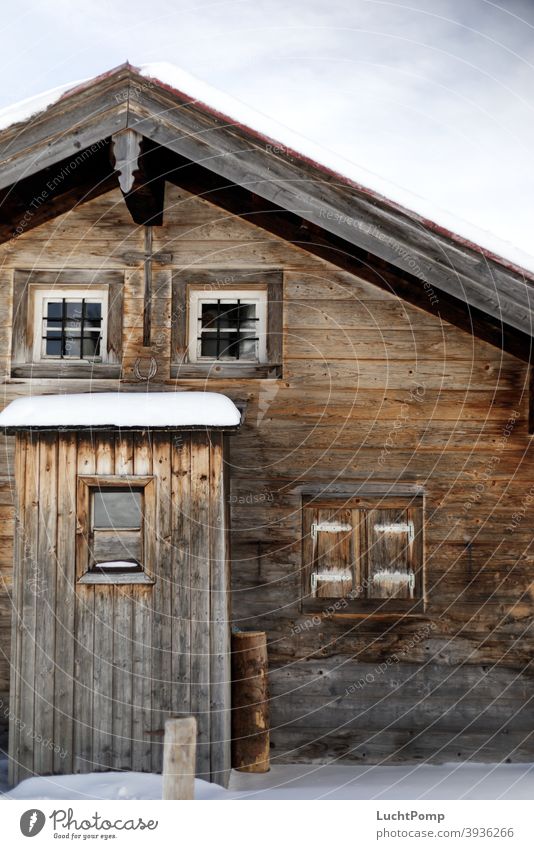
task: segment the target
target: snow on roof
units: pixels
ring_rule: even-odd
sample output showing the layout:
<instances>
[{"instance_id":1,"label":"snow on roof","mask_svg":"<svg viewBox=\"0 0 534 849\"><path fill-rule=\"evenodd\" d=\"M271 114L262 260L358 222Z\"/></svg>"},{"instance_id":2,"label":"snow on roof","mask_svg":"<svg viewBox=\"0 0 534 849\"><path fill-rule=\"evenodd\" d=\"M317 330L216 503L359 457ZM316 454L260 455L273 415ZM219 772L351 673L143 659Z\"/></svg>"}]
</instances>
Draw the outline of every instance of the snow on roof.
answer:
<instances>
[{"instance_id":1,"label":"snow on roof","mask_svg":"<svg viewBox=\"0 0 534 849\"><path fill-rule=\"evenodd\" d=\"M48 90L39 94L10 105L0 109L0 130L3 130L14 124L27 121L44 111L55 103L66 93L79 85L89 81L85 80L83 81L71 82Z\"/></svg>"},{"instance_id":2,"label":"snow on roof","mask_svg":"<svg viewBox=\"0 0 534 849\"><path fill-rule=\"evenodd\" d=\"M0 414L0 428L82 427L165 428L210 427L237 427L241 420L241 413L229 397L211 392L167 392L141 393L112 392L62 395L45 395L20 398L10 403Z\"/></svg>"},{"instance_id":3,"label":"snow on roof","mask_svg":"<svg viewBox=\"0 0 534 849\"><path fill-rule=\"evenodd\" d=\"M379 196L406 211L420 217L424 226L445 231L450 238L471 243L472 248L482 248L498 261L507 261L517 266L517 271L526 270L534 273L534 256L516 246L440 207L431 201L413 193L404 187L383 178L379 175L311 140L253 107L197 78L179 67L167 62L156 62L135 67L130 65L132 71L206 108L217 115L230 125L236 124L299 157L307 159L319 167L332 172L340 179L371 195ZM0 132L15 123L30 120L76 89L87 86L102 77L96 77L58 87L0 110ZM112 72L100 76L109 76Z\"/></svg>"}]
</instances>

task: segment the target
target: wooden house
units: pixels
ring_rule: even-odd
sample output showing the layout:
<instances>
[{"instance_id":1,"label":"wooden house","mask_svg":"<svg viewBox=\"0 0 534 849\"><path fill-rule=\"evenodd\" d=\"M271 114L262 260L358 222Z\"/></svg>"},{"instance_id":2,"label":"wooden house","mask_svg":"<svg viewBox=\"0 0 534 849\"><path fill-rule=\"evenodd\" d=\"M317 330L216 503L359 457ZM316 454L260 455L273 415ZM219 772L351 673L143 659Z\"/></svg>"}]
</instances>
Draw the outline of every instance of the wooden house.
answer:
<instances>
[{"instance_id":1,"label":"wooden house","mask_svg":"<svg viewBox=\"0 0 534 849\"><path fill-rule=\"evenodd\" d=\"M0 325L5 437L0 470L0 720L9 732L13 780L34 773L119 769L159 770L162 722L171 714L195 713L201 723L200 774L223 782L228 770L229 628L267 632L273 763L533 760L534 553L531 549L534 487L531 357L533 275L244 126L128 64L67 92L53 104L0 132ZM173 418L174 412L207 391L240 407L242 423ZM119 414L138 394L140 412L125 425ZM170 395L164 420L155 415L162 392ZM87 395L105 416L86 410Z\"/></svg>"}]
</instances>

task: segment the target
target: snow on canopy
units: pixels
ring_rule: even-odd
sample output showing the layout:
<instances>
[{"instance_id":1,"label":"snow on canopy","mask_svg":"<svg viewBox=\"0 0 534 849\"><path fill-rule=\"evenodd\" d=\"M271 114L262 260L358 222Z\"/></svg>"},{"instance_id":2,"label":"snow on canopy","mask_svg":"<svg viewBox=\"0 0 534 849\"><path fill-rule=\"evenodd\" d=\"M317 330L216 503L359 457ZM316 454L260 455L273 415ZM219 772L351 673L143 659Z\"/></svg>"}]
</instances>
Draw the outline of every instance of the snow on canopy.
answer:
<instances>
[{"instance_id":1,"label":"snow on canopy","mask_svg":"<svg viewBox=\"0 0 534 849\"><path fill-rule=\"evenodd\" d=\"M8 428L55 427L161 427L177 428L203 426L210 427L235 427L240 424L241 414L230 398L219 393L207 392L165 392L141 393L111 392L62 395L43 395L17 399L9 404L0 415L0 427Z\"/></svg>"},{"instance_id":2,"label":"snow on canopy","mask_svg":"<svg viewBox=\"0 0 534 849\"><path fill-rule=\"evenodd\" d=\"M420 216L426 227L445 230L451 239L470 241L472 248L485 250L497 261L509 261L519 269L534 272L534 256L487 231L481 229L427 199L423 198L311 140L269 116L199 79L179 67L167 62L157 62L130 68L134 72L207 109L229 125L238 124L252 133L298 157L308 159L320 168L326 169L364 192L381 197L409 213ZM60 86L0 110L0 132L15 124L31 120L77 89L89 86L97 77Z\"/></svg>"}]
</instances>

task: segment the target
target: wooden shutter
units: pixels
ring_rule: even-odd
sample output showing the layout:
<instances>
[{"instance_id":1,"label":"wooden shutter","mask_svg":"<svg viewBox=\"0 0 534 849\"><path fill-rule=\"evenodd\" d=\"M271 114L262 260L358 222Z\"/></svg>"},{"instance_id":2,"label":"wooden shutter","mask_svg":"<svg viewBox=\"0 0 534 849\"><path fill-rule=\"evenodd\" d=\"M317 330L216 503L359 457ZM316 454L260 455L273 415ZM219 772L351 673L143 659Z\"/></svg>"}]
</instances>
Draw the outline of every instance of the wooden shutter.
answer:
<instances>
[{"instance_id":1,"label":"wooden shutter","mask_svg":"<svg viewBox=\"0 0 534 849\"><path fill-rule=\"evenodd\" d=\"M365 547L365 557L367 568L367 597L371 599L389 598L410 599L417 598L420 593L419 586L419 565L417 552L420 541L415 538L420 535L414 511L408 508L377 508L366 511L365 530L366 534Z\"/></svg>"},{"instance_id":2,"label":"wooden shutter","mask_svg":"<svg viewBox=\"0 0 534 849\"><path fill-rule=\"evenodd\" d=\"M309 583L304 593L315 598L337 598L344 597L352 591L354 584L354 555L355 549L354 542L353 511L346 509L339 510L335 508L307 507L304 511L305 557L306 573L309 578Z\"/></svg>"}]
</instances>

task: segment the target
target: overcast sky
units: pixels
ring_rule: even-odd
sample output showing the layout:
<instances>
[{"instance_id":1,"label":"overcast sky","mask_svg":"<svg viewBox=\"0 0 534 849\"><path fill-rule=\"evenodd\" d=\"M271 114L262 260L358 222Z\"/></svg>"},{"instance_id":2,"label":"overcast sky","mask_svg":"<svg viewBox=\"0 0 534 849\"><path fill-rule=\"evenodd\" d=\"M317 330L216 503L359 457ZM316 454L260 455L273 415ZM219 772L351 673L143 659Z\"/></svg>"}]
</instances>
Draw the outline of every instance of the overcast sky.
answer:
<instances>
[{"instance_id":1,"label":"overcast sky","mask_svg":"<svg viewBox=\"0 0 534 849\"><path fill-rule=\"evenodd\" d=\"M349 159L534 255L534 0L507 0L501 5L483 0L316 0L234 0L209 2L177 0L21 0L2 4L1 106L69 81L93 76L128 60L135 64L159 61L172 62Z\"/></svg>"}]
</instances>

